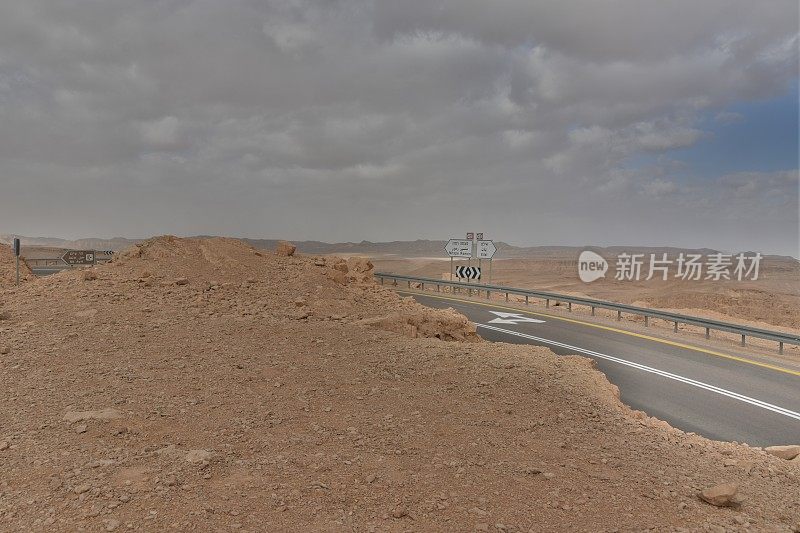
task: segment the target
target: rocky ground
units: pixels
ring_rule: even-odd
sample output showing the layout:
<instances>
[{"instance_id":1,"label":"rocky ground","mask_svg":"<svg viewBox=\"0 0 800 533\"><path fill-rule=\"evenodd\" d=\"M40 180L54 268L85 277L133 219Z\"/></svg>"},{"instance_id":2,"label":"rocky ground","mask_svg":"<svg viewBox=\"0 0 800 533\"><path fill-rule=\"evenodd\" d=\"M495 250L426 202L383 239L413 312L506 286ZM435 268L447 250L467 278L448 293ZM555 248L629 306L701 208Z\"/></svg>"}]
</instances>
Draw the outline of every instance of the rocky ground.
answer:
<instances>
[{"instance_id":1,"label":"rocky ground","mask_svg":"<svg viewBox=\"0 0 800 533\"><path fill-rule=\"evenodd\" d=\"M800 530L800 459L789 460L737 444L711 442L621 406L613 386L585 358L556 356L544 348L482 343L464 317L450 311L429 311L371 283L368 262L291 256L291 246L278 257L229 239L185 240L166 237L145 242L111 263L91 270L67 272L0 290L0 526L3 531L557 531Z\"/></svg>"}]
</instances>

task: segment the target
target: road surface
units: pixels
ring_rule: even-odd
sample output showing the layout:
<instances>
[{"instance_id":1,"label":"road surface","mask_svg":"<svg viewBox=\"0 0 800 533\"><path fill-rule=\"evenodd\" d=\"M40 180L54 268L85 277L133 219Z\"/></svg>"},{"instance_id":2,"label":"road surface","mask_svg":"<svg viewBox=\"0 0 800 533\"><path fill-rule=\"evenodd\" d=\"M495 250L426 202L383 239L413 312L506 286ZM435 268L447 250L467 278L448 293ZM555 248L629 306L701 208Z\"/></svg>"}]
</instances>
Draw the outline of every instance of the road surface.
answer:
<instances>
[{"instance_id":1,"label":"road surface","mask_svg":"<svg viewBox=\"0 0 800 533\"><path fill-rule=\"evenodd\" d=\"M668 422L674 427L716 440L744 442L754 446L800 443L800 374L797 370L747 361L721 350L709 351L666 340L658 340L622 330L540 312L530 312L493 304L402 291L428 307L453 307L476 323L480 336L489 341L547 346L558 354L577 354L591 357L610 381L619 387L622 401L631 407Z\"/></svg>"}]
</instances>

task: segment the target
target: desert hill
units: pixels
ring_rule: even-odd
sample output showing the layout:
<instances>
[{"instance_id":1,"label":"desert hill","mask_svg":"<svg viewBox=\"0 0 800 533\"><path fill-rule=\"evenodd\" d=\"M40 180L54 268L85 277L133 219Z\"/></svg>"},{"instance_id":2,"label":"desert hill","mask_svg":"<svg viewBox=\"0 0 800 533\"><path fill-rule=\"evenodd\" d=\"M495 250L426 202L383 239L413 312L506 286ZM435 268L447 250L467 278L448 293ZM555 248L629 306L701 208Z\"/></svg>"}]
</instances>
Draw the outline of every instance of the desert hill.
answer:
<instances>
[{"instance_id":1,"label":"desert hill","mask_svg":"<svg viewBox=\"0 0 800 533\"><path fill-rule=\"evenodd\" d=\"M526 531L755 530L790 531L800 524L800 466L743 445L718 443L682 432L621 405L613 387L582 357L557 357L545 348L480 342L467 320L453 311L429 311L370 282L371 266L366 260L274 255L233 239L182 239L161 236L128 249L108 265L36 279L16 289L0 289L0 443L0 529L22 531L169 531ZM712 507L698 498L698 491L721 482L740 483L740 509Z\"/></svg>"}]
</instances>

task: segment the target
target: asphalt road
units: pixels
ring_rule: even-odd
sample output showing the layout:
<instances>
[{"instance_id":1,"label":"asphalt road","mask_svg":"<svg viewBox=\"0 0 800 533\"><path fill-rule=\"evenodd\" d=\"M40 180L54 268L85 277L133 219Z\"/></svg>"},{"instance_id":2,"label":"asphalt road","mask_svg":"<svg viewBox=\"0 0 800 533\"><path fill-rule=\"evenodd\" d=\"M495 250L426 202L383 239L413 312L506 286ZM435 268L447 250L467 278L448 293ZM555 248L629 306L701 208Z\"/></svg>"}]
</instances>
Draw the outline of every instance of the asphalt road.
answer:
<instances>
[{"instance_id":1,"label":"asphalt road","mask_svg":"<svg viewBox=\"0 0 800 533\"><path fill-rule=\"evenodd\" d=\"M476 323L480 335L488 341L548 346L557 354L578 354L593 358L611 382L619 387L622 401L631 407L668 422L674 427L717 440L744 442L754 446L800 443L800 373L790 369L780 370L734 359L735 354L727 354L724 349L714 350L734 358L706 353L700 348L694 349L678 346L668 341L651 340L613 328L602 327L571 318L567 319L538 311L532 312L513 310L497 305L408 293L425 306L441 308L453 307ZM515 314L519 317L498 315L498 313Z\"/></svg>"}]
</instances>

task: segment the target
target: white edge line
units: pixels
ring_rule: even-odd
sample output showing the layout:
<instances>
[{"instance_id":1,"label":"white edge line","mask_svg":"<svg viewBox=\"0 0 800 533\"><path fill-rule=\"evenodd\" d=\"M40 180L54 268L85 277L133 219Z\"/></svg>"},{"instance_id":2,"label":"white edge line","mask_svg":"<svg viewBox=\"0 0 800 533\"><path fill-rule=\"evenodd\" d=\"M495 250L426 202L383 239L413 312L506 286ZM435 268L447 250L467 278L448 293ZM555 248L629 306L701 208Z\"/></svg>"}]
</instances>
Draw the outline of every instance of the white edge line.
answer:
<instances>
[{"instance_id":1,"label":"white edge line","mask_svg":"<svg viewBox=\"0 0 800 533\"><path fill-rule=\"evenodd\" d=\"M476 326L512 335L571 350L631 367L690 385L765 409L800 421L800 413L731 391L722 388L665 371L605 354L543 338L485 324L476 323Z\"/></svg>"}]
</instances>

